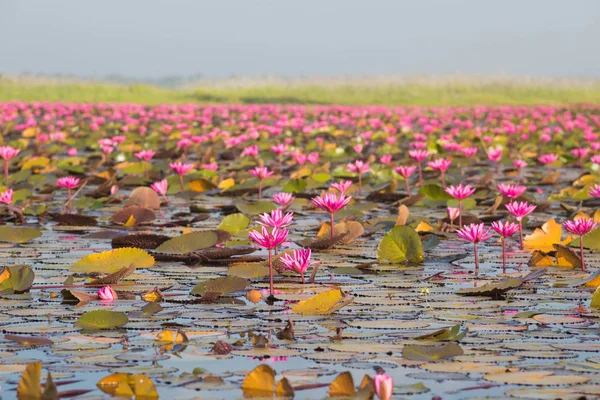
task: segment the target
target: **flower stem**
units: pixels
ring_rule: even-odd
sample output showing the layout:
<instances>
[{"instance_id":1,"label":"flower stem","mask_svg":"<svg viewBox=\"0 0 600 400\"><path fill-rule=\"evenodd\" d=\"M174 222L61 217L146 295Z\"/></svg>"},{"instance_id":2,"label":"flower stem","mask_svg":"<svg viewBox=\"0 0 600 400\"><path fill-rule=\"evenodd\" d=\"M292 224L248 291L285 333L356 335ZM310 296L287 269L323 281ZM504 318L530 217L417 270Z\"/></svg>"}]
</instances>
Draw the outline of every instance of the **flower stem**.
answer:
<instances>
[{"instance_id":1,"label":"flower stem","mask_svg":"<svg viewBox=\"0 0 600 400\"><path fill-rule=\"evenodd\" d=\"M459 217L459 229L462 229L462 200L459 199L458 201Z\"/></svg>"},{"instance_id":2,"label":"flower stem","mask_svg":"<svg viewBox=\"0 0 600 400\"><path fill-rule=\"evenodd\" d=\"M183 175L179 175L180 185L181 192L184 192L185 188L184 190L184 182Z\"/></svg>"},{"instance_id":3,"label":"flower stem","mask_svg":"<svg viewBox=\"0 0 600 400\"><path fill-rule=\"evenodd\" d=\"M258 196L258 200L259 202L262 198L262 180L259 180L259 185Z\"/></svg>"},{"instance_id":4,"label":"flower stem","mask_svg":"<svg viewBox=\"0 0 600 400\"><path fill-rule=\"evenodd\" d=\"M67 199L68 205L69 213L72 213L72 201L71 190L72 189L68 188L68 201Z\"/></svg>"},{"instance_id":5,"label":"flower stem","mask_svg":"<svg viewBox=\"0 0 600 400\"><path fill-rule=\"evenodd\" d=\"M269 276L270 282L269 280L270 295L273 296L273 265L272 254L271 249L268 249L269 269Z\"/></svg>"},{"instance_id":6,"label":"flower stem","mask_svg":"<svg viewBox=\"0 0 600 400\"><path fill-rule=\"evenodd\" d=\"M334 213L330 213L330 223L331 237L333 240L334 234Z\"/></svg>"},{"instance_id":7,"label":"flower stem","mask_svg":"<svg viewBox=\"0 0 600 400\"><path fill-rule=\"evenodd\" d=\"M361 197L363 193L362 188L362 174L360 173L358 174L359 184L359 194Z\"/></svg>"},{"instance_id":8,"label":"flower stem","mask_svg":"<svg viewBox=\"0 0 600 400\"><path fill-rule=\"evenodd\" d=\"M409 185L409 181L408 177L405 177L405 184L407 193L409 198L411 197L411 194Z\"/></svg>"},{"instance_id":9,"label":"flower stem","mask_svg":"<svg viewBox=\"0 0 600 400\"><path fill-rule=\"evenodd\" d=\"M519 220L519 227L520 245L520 249L522 250L524 246L523 245L523 233L522 224L522 220Z\"/></svg>"},{"instance_id":10,"label":"flower stem","mask_svg":"<svg viewBox=\"0 0 600 400\"><path fill-rule=\"evenodd\" d=\"M476 265L476 275L478 275L479 271L479 262L478 255L479 257L478 250L478 243L475 242L474 245L475 267Z\"/></svg>"},{"instance_id":11,"label":"flower stem","mask_svg":"<svg viewBox=\"0 0 600 400\"><path fill-rule=\"evenodd\" d=\"M445 172L443 171L441 171L441 176L442 186L443 188L447 187L445 185Z\"/></svg>"},{"instance_id":12,"label":"flower stem","mask_svg":"<svg viewBox=\"0 0 600 400\"><path fill-rule=\"evenodd\" d=\"M583 241L583 237L581 234L580 239L580 255L581 261L582 271L586 271L586 269L584 259Z\"/></svg>"},{"instance_id":13,"label":"flower stem","mask_svg":"<svg viewBox=\"0 0 600 400\"><path fill-rule=\"evenodd\" d=\"M4 169L5 181L5 185L8 189L9 185L8 181L9 171L9 162L8 160L4 160Z\"/></svg>"},{"instance_id":14,"label":"flower stem","mask_svg":"<svg viewBox=\"0 0 600 400\"><path fill-rule=\"evenodd\" d=\"M421 163L420 160L417 164L418 168L419 180L419 185L421 185L423 181L422 172Z\"/></svg>"},{"instance_id":15,"label":"flower stem","mask_svg":"<svg viewBox=\"0 0 600 400\"><path fill-rule=\"evenodd\" d=\"M506 273L506 238L502 237L502 246L503 264L503 273Z\"/></svg>"},{"instance_id":16,"label":"flower stem","mask_svg":"<svg viewBox=\"0 0 600 400\"><path fill-rule=\"evenodd\" d=\"M301 273L301 277L303 285L304 284L306 284L304 273Z\"/></svg>"}]
</instances>

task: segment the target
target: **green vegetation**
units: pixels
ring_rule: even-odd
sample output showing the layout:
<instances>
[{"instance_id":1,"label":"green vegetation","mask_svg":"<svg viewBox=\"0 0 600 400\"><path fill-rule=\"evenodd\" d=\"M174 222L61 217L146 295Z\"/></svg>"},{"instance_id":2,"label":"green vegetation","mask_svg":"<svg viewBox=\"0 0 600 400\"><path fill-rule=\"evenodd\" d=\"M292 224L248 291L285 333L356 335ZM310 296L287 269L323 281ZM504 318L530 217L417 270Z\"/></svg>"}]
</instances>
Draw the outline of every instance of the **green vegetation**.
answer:
<instances>
[{"instance_id":1,"label":"green vegetation","mask_svg":"<svg viewBox=\"0 0 600 400\"><path fill-rule=\"evenodd\" d=\"M88 82L26 78L0 78L0 101L18 100L31 101L99 102L177 103L270 103L293 104L404 105L439 106L446 105L461 106L484 105L531 105L535 104L556 105L600 103L600 81L570 81L566 82L482 79L447 79L428 81L423 79L409 80L365 80L325 81L308 80L294 82L261 80L245 82L228 81L199 83L189 88L169 89L140 84L122 85L92 81Z\"/></svg>"}]
</instances>

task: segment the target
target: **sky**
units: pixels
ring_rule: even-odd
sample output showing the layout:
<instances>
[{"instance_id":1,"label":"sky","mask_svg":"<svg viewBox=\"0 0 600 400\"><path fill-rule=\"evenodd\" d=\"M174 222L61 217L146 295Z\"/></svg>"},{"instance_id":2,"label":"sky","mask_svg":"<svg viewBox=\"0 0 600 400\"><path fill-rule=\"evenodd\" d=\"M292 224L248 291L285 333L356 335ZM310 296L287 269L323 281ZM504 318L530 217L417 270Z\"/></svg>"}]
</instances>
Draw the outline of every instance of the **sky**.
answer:
<instances>
[{"instance_id":1,"label":"sky","mask_svg":"<svg viewBox=\"0 0 600 400\"><path fill-rule=\"evenodd\" d=\"M600 0L409 0L122 0L0 0L0 73L13 74L70 75L99 78L112 74L141 79L197 75L209 77L254 76L304 77L309 76L418 76L458 75L600 78Z\"/></svg>"}]
</instances>

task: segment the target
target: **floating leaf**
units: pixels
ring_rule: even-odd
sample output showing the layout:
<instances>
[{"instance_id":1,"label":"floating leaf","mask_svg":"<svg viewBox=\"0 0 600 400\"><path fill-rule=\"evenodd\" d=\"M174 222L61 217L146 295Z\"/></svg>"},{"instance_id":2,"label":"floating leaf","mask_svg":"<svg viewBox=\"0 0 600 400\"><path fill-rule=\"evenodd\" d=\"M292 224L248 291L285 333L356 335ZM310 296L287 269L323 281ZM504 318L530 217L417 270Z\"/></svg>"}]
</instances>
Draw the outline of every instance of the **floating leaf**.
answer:
<instances>
[{"instance_id":1,"label":"floating leaf","mask_svg":"<svg viewBox=\"0 0 600 400\"><path fill-rule=\"evenodd\" d=\"M402 351L402 355L405 359L420 361L434 361L451 358L453 357L462 355L463 351L461 347L453 342L440 345L433 346L429 345L406 345Z\"/></svg>"},{"instance_id":2,"label":"floating leaf","mask_svg":"<svg viewBox=\"0 0 600 400\"><path fill-rule=\"evenodd\" d=\"M24 265L14 265L5 267L0 275L0 292L20 293L28 291L31 287L35 278L35 274L31 267Z\"/></svg>"},{"instance_id":3,"label":"floating leaf","mask_svg":"<svg viewBox=\"0 0 600 400\"><path fill-rule=\"evenodd\" d=\"M264 265L260 263L238 263L240 264L235 264L229 267L225 273L229 276L234 276L247 279L256 279L268 276L269 274L269 267Z\"/></svg>"},{"instance_id":4,"label":"floating leaf","mask_svg":"<svg viewBox=\"0 0 600 400\"><path fill-rule=\"evenodd\" d=\"M383 237L379 243L377 249L377 258L379 262L398 263L409 261L415 263L419 263L424 260L422 243L418 235L415 230L407 226L399 226L394 228Z\"/></svg>"},{"instance_id":5,"label":"floating leaf","mask_svg":"<svg viewBox=\"0 0 600 400\"><path fill-rule=\"evenodd\" d=\"M246 203L239 201L234 204L240 212L244 214L252 216L265 213L268 213L277 208L275 204L269 201L262 200L255 203Z\"/></svg>"},{"instance_id":6,"label":"floating leaf","mask_svg":"<svg viewBox=\"0 0 600 400\"><path fill-rule=\"evenodd\" d=\"M148 209L155 210L160 208L161 202L159 197L157 193L152 189L148 187L138 187L131 192L130 196L123 206L128 207L135 206Z\"/></svg>"},{"instance_id":7,"label":"floating leaf","mask_svg":"<svg viewBox=\"0 0 600 400\"><path fill-rule=\"evenodd\" d=\"M484 379L489 381L514 385L535 385L539 386L554 385L568 385L585 383L591 379L589 377L578 375L555 375L553 371L542 371L528 371L506 372L487 374L483 376Z\"/></svg>"},{"instance_id":8,"label":"floating leaf","mask_svg":"<svg viewBox=\"0 0 600 400\"><path fill-rule=\"evenodd\" d=\"M338 310L353 301L353 297L346 297L341 289L333 289L320 293L305 301L302 301L291 308L293 313L305 315L323 315L330 314Z\"/></svg>"},{"instance_id":9,"label":"floating leaf","mask_svg":"<svg viewBox=\"0 0 600 400\"><path fill-rule=\"evenodd\" d=\"M328 392L329 396L334 397L352 397L356 395L356 391L351 373L346 371L339 374L330 384Z\"/></svg>"},{"instance_id":10,"label":"floating leaf","mask_svg":"<svg viewBox=\"0 0 600 400\"><path fill-rule=\"evenodd\" d=\"M23 336L7 334L3 337L7 340L16 342L24 346L32 346L32 347L53 345L54 343L53 341L44 337L38 336Z\"/></svg>"},{"instance_id":11,"label":"floating leaf","mask_svg":"<svg viewBox=\"0 0 600 400\"><path fill-rule=\"evenodd\" d=\"M145 400L158 399L158 395L154 383L146 376L142 374L137 374L115 373L101 379L96 385L103 392L113 396L122 397L136 397L136 399Z\"/></svg>"},{"instance_id":12,"label":"floating leaf","mask_svg":"<svg viewBox=\"0 0 600 400\"><path fill-rule=\"evenodd\" d=\"M3 225L5 226L0 226L0 242L17 243L25 243L30 241L41 236L42 234L41 230L37 228L29 227L18 227Z\"/></svg>"},{"instance_id":13,"label":"floating leaf","mask_svg":"<svg viewBox=\"0 0 600 400\"><path fill-rule=\"evenodd\" d=\"M128 322L128 318L126 314L122 312L103 310L94 310L86 313L79 317L74 325L86 329L109 329L126 325Z\"/></svg>"},{"instance_id":14,"label":"floating leaf","mask_svg":"<svg viewBox=\"0 0 600 400\"><path fill-rule=\"evenodd\" d=\"M94 272L109 273L117 272L123 268L134 266L137 268L147 268L154 265L154 258L145 251L137 248L121 248L99 253L91 254L78 261L71 267L71 271L75 272L90 273Z\"/></svg>"},{"instance_id":15,"label":"floating leaf","mask_svg":"<svg viewBox=\"0 0 600 400\"><path fill-rule=\"evenodd\" d=\"M459 325L454 325L451 329L445 328L414 338L417 340L442 341L460 341L467 335L468 329L462 331L460 330L461 326Z\"/></svg>"},{"instance_id":16,"label":"floating leaf","mask_svg":"<svg viewBox=\"0 0 600 400\"><path fill-rule=\"evenodd\" d=\"M598 287L593 294L591 300L591 304L589 305L593 308L600 308L600 286L598 286Z\"/></svg>"},{"instance_id":17,"label":"floating leaf","mask_svg":"<svg viewBox=\"0 0 600 400\"><path fill-rule=\"evenodd\" d=\"M436 201L443 201L448 200L453 198L447 193L445 191L441 186L434 184L429 184L423 186L418 193L426 196L429 200Z\"/></svg>"},{"instance_id":18,"label":"floating leaf","mask_svg":"<svg viewBox=\"0 0 600 400\"><path fill-rule=\"evenodd\" d=\"M235 276L228 276L226 277L216 278L205 281L198 284L192 289L191 294L202 296L208 293L214 293L220 296L230 293L244 290L248 283L246 280Z\"/></svg>"},{"instance_id":19,"label":"floating leaf","mask_svg":"<svg viewBox=\"0 0 600 400\"><path fill-rule=\"evenodd\" d=\"M249 373L245 378L241 386L245 397L271 397L275 386L275 372L269 365L261 364Z\"/></svg>"},{"instance_id":20,"label":"floating leaf","mask_svg":"<svg viewBox=\"0 0 600 400\"><path fill-rule=\"evenodd\" d=\"M534 232L524 238L524 248L531 250L539 250L547 252L554 249L553 244L566 244L570 241L570 237L561 242L562 226L553 219L552 219L545 222L541 228L536 228Z\"/></svg>"},{"instance_id":21,"label":"floating leaf","mask_svg":"<svg viewBox=\"0 0 600 400\"><path fill-rule=\"evenodd\" d=\"M410 214L408 207L406 205L402 204L399 208L398 213L398 217L396 221L395 226L402 226L406 225L407 222Z\"/></svg>"},{"instance_id":22,"label":"floating leaf","mask_svg":"<svg viewBox=\"0 0 600 400\"><path fill-rule=\"evenodd\" d=\"M41 371L42 363L38 361L28 364L25 370L22 374L17 389L17 396L18 400L42 400L41 381Z\"/></svg>"},{"instance_id":23,"label":"floating leaf","mask_svg":"<svg viewBox=\"0 0 600 400\"><path fill-rule=\"evenodd\" d=\"M231 214L226 216L219 225L217 229L225 231L230 233L235 234L245 229L249 226L250 220L247 216L241 213Z\"/></svg>"},{"instance_id":24,"label":"floating leaf","mask_svg":"<svg viewBox=\"0 0 600 400\"><path fill-rule=\"evenodd\" d=\"M135 224L142 224L153 221L156 217L153 211L147 208L136 206L129 206L131 207L126 207L116 212L110 219L110 221L116 224L127 224L133 216Z\"/></svg>"},{"instance_id":25,"label":"floating leaf","mask_svg":"<svg viewBox=\"0 0 600 400\"><path fill-rule=\"evenodd\" d=\"M600 226L591 231L583 237L583 247L587 249L600 250ZM569 244L574 247L579 247L580 240L581 239L577 238Z\"/></svg>"},{"instance_id":26,"label":"floating leaf","mask_svg":"<svg viewBox=\"0 0 600 400\"><path fill-rule=\"evenodd\" d=\"M123 268L113 273L103 277L94 280L90 283L96 285L102 284L106 285L115 284L121 280L132 274L136 270L136 265L132 263L129 267L123 267Z\"/></svg>"},{"instance_id":27,"label":"floating leaf","mask_svg":"<svg viewBox=\"0 0 600 400\"><path fill-rule=\"evenodd\" d=\"M171 254L183 254L190 253L195 251L213 246L218 243L218 237L216 233L212 231L208 231L204 232L194 232L182 235L171 239L163 243L155 249L159 252Z\"/></svg>"},{"instance_id":28,"label":"floating leaf","mask_svg":"<svg viewBox=\"0 0 600 400\"><path fill-rule=\"evenodd\" d=\"M187 343L189 340L184 331L177 330L173 330L165 329L157 334L155 340L159 342L165 342L179 344L183 343Z\"/></svg>"}]
</instances>

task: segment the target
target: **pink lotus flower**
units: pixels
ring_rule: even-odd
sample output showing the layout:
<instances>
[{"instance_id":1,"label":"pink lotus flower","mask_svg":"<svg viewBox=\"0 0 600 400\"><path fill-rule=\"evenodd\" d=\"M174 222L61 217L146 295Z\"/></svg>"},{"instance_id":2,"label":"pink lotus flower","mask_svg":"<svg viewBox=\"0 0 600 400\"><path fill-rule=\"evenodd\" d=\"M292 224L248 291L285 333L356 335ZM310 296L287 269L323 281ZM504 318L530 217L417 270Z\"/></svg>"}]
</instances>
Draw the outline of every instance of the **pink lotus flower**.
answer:
<instances>
[{"instance_id":1,"label":"pink lotus flower","mask_svg":"<svg viewBox=\"0 0 600 400\"><path fill-rule=\"evenodd\" d=\"M536 206L525 202L518 202L514 201L504 206L515 216L515 217L519 224L520 248L523 249L523 238L522 219L529 214L535 210Z\"/></svg>"},{"instance_id":2,"label":"pink lotus flower","mask_svg":"<svg viewBox=\"0 0 600 400\"><path fill-rule=\"evenodd\" d=\"M596 155L592 156L590 160L595 164L600 165L600 155Z\"/></svg>"},{"instance_id":3,"label":"pink lotus flower","mask_svg":"<svg viewBox=\"0 0 600 400\"><path fill-rule=\"evenodd\" d=\"M157 194L161 195L167 204L169 203L167 198L166 196L168 189L168 182L165 178L163 180L152 183L150 186Z\"/></svg>"},{"instance_id":4,"label":"pink lotus flower","mask_svg":"<svg viewBox=\"0 0 600 400\"><path fill-rule=\"evenodd\" d=\"M274 172L268 170L268 168L264 167L256 167L253 169L249 170L249 173L259 179L259 183L258 200L260 201L262 198L262 188L263 180L266 179L274 174Z\"/></svg>"},{"instance_id":5,"label":"pink lotus flower","mask_svg":"<svg viewBox=\"0 0 600 400\"><path fill-rule=\"evenodd\" d=\"M580 165L584 164L583 163L583 160L587 157L590 151L590 149L586 148L574 148L576 149L572 149L571 152L574 156L578 158Z\"/></svg>"},{"instance_id":6,"label":"pink lotus flower","mask_svg":"<svg viewBox=\"0 0 600 400\"><path fill-rule=\"evenodd\" d=\"M503 264L503 273L506 273L506 238L511 236L519 230L519 225L515 223L511 222L507 222L503 223L502 221L496 221L491 224L493 230L497 232L502 238L502 242Z\"/></svg>"},{"instance_id":7,"label":"pink lotus flower","mask_svg":"<svg viewBox=\"0 0 600 400\"><path fill-rule=\"evenodd\" d=\"M513 166L518 169L521 169L527 167L527 162L524 161L520 159L516 159L512 161Z\"/></svg>"},{"instance_id":8,"label":"pink lotus flower","mask_svg":"<svg viewBox=\"0 0 600 400\"><path fill-rule=\"evenodd\" d=\"M109 301L117 300L118 296L116 292L109 286L104 286L97 292L97 296L98 296L100 300Z\"/></svg>"},{"instance_id":9,"label":"pink lotus flower","mask_svg":"<svg viewBox=\"0 0 600 400\"><path fill-rule=\"evenodd\" d=\"M393 378L388 375L384 373L379 373L374 376L373 381L375 387L375 391L377 395L380 400L391 400L393 393Z\"/></svg>"},{"instance_id":10,"label":"pink lotus flower","mask_svg":"<svg viewBox=\"0 0 600 400\"><path fill-rule=\"evenodd\" d=\"M598 224L594 219L586 217L587 218L576 218L571 221L567 221L563 223L564 228L568 231L579 236L580 254L581 261L582 265L582 271L586 270L584 259L583 240L583 236L593 230Z\"/></svg>"},{"instance_id":11,"label":"pink lotus flower","mask_svg":"<svg viewBox=\"0 0 600 400\"><path fill-rule=\"evenodd\" d=\"M288 146L284 144L279 144L271 147L271 151L273 151L278 156L279 168L281 174L283 171L283 155L287 152L288 148Z\"/></svg>"},{"instance_id":12,"label":"pink lotus flower","mask_svg":"<svg viewBox=\"0 0 600 400\"><path fill-rule=\"evenodd\" d=\"M78 152L77 148L73 148L75 147L71 148L67 151L67 155L71 157L77 156Z\"/></svg>"},{"instance_id":13,"label":"pink lotus flower","mask_svg":"<svg viewBox=\"0 0 600 400\"><path fill-rule=\"evenodd\" d=\"M241 156L243 157L247 156L254 157L258 156L259 152L258 145L255 145L247 147L242 151Z\"/></svg>"},{"instance_id":14,"label":"pink lotus flower","mask_svg":"<svg viewBox=\"0 0 600 400\"><path fill-rule=\"evenodd\" d=\"M495 172L498 173L498 164L502 158L502 149L500 148L493 148L488 151L487 156L488 154L488 159L494 163L495 167Z\"/></svg>"},{"instance_id":15,"label":"pink lotus flower","mask_svg":"<svg viewBox=\"0 0 600 400\"><path fill-rule=\"evenodd\" d=\"M590 188L588 192L589 195L596 198L600 198L600 184L596 184Z\"/></svg>"},{"instance_id":16,"label":"pink lotus flower","mask_svg":"<svg viewBox=\"0 0 600 400\"><path fill-rule=\"evenodd\" d=\"M462 228L462 201L472 195L476 190L469 185L464 185L461 183L456 186L452 185L444 189L448 194L458 200L459 216L459 228Z\"/></svg>"},{"instance_id":17,"label":"pink lotus flower","mask_svg":"<svg viewBox=\"0 0 600 400\"><path fill-rule=\"evenodd\" d=\"M294 201L295 197L290 193L285 192L281 192L272 196L272 199L274 203L279 205L285 209L286 208Z\"/></svg>"},{"instance_id":18,"label":"pink lotus flower","mask_svg":"<svg viewBox=\"0 0 600 400\"><path fill-rule=\"evenodd\" d=\"M556 161L558 160L558 155L557 155L553 153L548 153L550 154L545 154L539 157L538 161L546 166L548 170L548 173L550 173L550 165Z\"/></svg>"},{"instance_id":19,"label":"pink lotus flower","mask_svg":"<svg viewBox=\"0 0 600 400\"><path fill-rule=\"evenodd\" d=\"M460 216L460 214L461 210L457 207L447 207L446 209L448 217L450 220L450 228L452 229L454 221L455 220Z\"/></svg>"},{"instance_id":20,"label":"pink lotus flower","mask_svg":"<svg viewBox=\"0 0 600 400\"><path fill-rule=\"evenodd\" d=\"M456 231L457 235L464 240L474 243L474 250L476 269L477 274L479 269L478 248L478 243L482 242L487 240L493 236L490 232L491 228L485 229L485 225L482 223L478 224L471 224L464 227Z\"/></svg>"},{"instance_id":21,"label":"pink lotus flower","mask_svg":"<svg viewBox=\"0 0 600 400\"><path fill-rule=\"evenodd\" d=\"M183 163L179 161L177 162L173 162L169 163L170 168L179 176L180 186L182 193L185 189L183 176L185 175L194 168L194 164L192 163Z\"/></svg>"},{"instance_id":22,"label":"pink lotus flower","mask_svg":"<svg viewBox=\"0 0 600 400\"><path fill-rule=\"evenodd\" d=\"M293 213L289 212L284 214L281 209L276 209L271 211L271 213L266 213L259 215L261 222L259 222L260 225L267 226L274 228L281 228L286 227L292 224L293 220Z\"/></svg>"},{"instance_id":23,"label":"pink lotus flower","mask_svg":"<svg viewBox=\"0 0 600 400\"><path fill-rule=\"evenodd\" d=\"M507 184L498 184L497 187L500 193L504 196L510 199L513 199L517 198L523 194L527 189L526 187L521 185Z\"/></svg>"},{"instance_id":24,"label":"pink lotus flower","mask_svg":"<svg viewBox=\"0 0 600 400\"><path fill-rule=\"evenodd\" d=\"M352 181L348 180L337 182L331 184L331 188L335 189L341 193L341 195L345 195L347 191L352 185Z\"/></svg>"},{"instance_id":25,"label":"pink lotus flower","mask_svg":"<svg viewBox=\"0 0 600 400\"><path fill-rule=\"evenodd\" d=\"M323 196L318 196L312 199L314 205L330 214L331 236L333 239L334 235L334 217L335 213L346 206L352 200L352 196L345 197L341 193L339 197L334 193L328 193Z\"/></svg>"},{"instance_id":26,"label":"pink lotus flower","mask_svg":"<svg viewBox=\"0 0 600 400\"><path fill-rule=\"evenodd\" d=\"M318 152L312 152L307 155L307 161L312 164L315 165L319 163L319 161L320 157Z\"/></svg>"},{"instance_id":27,"label":"pink lotus flower","mask_svg":"<svg viewBox=\"0 0 600 400\"><path fill-rule=\"evenodd\" d=\"M359 184L359 195L362 195L362 174L368 171L370 167L369 162L364 162L361 160L357 160L353 163L348 163L346 167L347 171L349 172L356 173L358 174Z\"/></svg>"},{"instance_id":28,"label":"pink lotus flower","mask_svg":"<svg viewBox=\"0 0 600 400\"><path fill-rule=\"evenodd\" d=\"M68 192L68 197L67 202L69 210L69 212L72 212L72 198L71 191L79 185L80 179L72 176L66 176L68 177L63 177L58 179L56 182L59 187L66 188Z\"/></svg>"},{"instance_id":29,"label":"pink lotus flower","mask_svg":"<svg viewBox=\"0 0 600 400\"><path fill-rule=\"evenodd\" d=\"M450 159L442 158L438 159L436 159L432 161L428 162L428 166L434 170L439 171L441 175L442 185L444 188L445 186L445 173L450 166L452 162Z\"/></svg>"},{"instance_id":30,"label":"pink lotus flower","mask_svg":"<svg viewBox=\"0 0 600 400\"><path fill-rule=\"evenodd\" d=\"M389 166L390 164L391 166L392 155L390 154L385 154L381 156L379 160L380 160L381 163Z\"/></svg>"},{"instance_id":31,"label":"pink lotus flower","mask_svg":"<svg viewBox=\"0 0 600 400\"><path fill-rule=\"evenodd\" d=\"M411 195L409 183L409 179L411 175L415 172L416 168L415 166L400 166L395 168L394 167L394 171L404 177L406 189L409 198Z\"/></svg>"},{"instance_id":32,"label":"pink lotus flower","mask_svg":"<svg viewBox=\"0 0 600 400\"><path fill-rule=\"evenodd\" d=\"M474 156L478 151L478 148L476 147L465 147L464 149L463 147L461 151L465 157L470 158Z\"/></svg>"},{"instance_id":33,"label":"pink lotus flower","mask_svg":"<svg viewBox=\"0 0 600 400\"><path fill-rule=\"evenodd\" d=\"M358 144L354 146L353 145L353 149L356 153L361 154L363 150L363 146L364 147L362 144Z\"/></svg>"},{"instance_id":34,"label":"pink lotus flower","mask_svg":"<svg viewBox=\"0 0 600 400\"><path fill-rule=\"evenodd\" d=\"M134 156L140 160L144 161L148 161L152 159L156 153L155 151L149 150L144 150L134 153Z\"/></svg>"},{"instance_id":35,"label":"pink lotus flower","mask_svg":"<svg viewBox=\"0 0 600 400\"><path fill-rule=\"evenodd\" d=\"M419 176L419 183L423 183L422 172L422 167L421 162L429 156L429 152L426 150L417 149L415 150L410 150L409 152L409 156L417 161L417 165Z\"/></svg>"},{"instance_id":36,"label":"pink lotus flower","mask_svg":"<svg viewBox=\"0 0 600 400\"><path fill-rule=\"evenodd\" d=\"M271 151L278 155L281 155L286 153L288 149L288 146L284 144L277 144L279 145L271 146Z\"/></svg>"},{"instance_id":37,"label":"pink lotus flower","mask_svg":"<svg viewBox=\"0 0 600 400\"><path fill-rule=\"evenodd\" d=\"M306 283L304 275L310 266L319 263L315 261L311 261L311 248L293 250L292 254L286 253L282 256L278 260L284 264L284 269L293 271L301 275L302 283Z\"/></svg>"},{"instance_id":38,"label":"pink lotus flower","mask_svg":"<svg viewBox=\"0 0 600 400\"><path fill-rule=\"evenodd\" d=\"M9 166L10 160L19 154L21 150L10 146L0 146L0 156L4 161L5 187L9 187L8 179L9 173Z\"/></svg>"},{"instance_id":39,"label":"pink lotus flower","mask_svg":"<svg viewBox=\"0 0 600 400\"><path fill-rule=\"evenodd\" d=\"M17 149L11 146L0 146L0 156L3 160L8 161L15 157L16 156L20 153L20 149Z\"/></svg>"},{"instance_id":40,"label":"pink lotus flower","mask_svg":"<svg viewBox=\"0 0 600 400\"><path fill-rule=\"evenodd\" d=\"M274 227L270 233L265 226L261 226L261 232L254 230L248 234L251 239L262 247L267 249L268 253L270 278L270 287L269 287L271 296L273 296L273 271L272 250L278 246L286 240L289 232L284 228L280 229Z\"/></svg>"},{"instance_id":41,"label":"pink lotus flower","mask_svg":"<svg viewBox=\"0 0 600 400\"><path fill-rule=\"evenodd\" d=\"M0 194L0 203L3 203L7 205L11 205L13 201L13 191L12 189L8 189Z\"/></svg>"},{"instance_id":42,"label":"pink lotus flower","mask_svg":"<svg viewBox=\"0 0 600 400\"><path fill-rule=\"evenodd\" d=\"M517 221L522 221L523 218L528 215L536 209L536 205L530 204L526 201L520 202L514 201L504 206L516 217Z\"/></svg>"},{"instance_id":43,"label":"pink lotus flower","mask_svg":"<svg viewBox=\"0 0 600 400\"><path fill-rule=\"evenodd\" d=\"M57 179L56 184L60 187L68 189L72 189L76 188L80 181L80 179L72 176L66 176L68 177L64 177Z\"/></svg>"},{"instance_id":44,"label":"pink lotus flower","mask_svg":"<svg viewBox=\"0 0 600 400\"><path fill-rule=\"evenodd\" d=\"M179 161L177 162L173 162L169 163L169 166L173 172L174 172L180 176L186 175L188 173L194 168L194 164L192 163L183 163Z\"/></svg>"},{"instance_id":45,"label":"pink lotus flower","mask_svg":"<svg viewBox=\"0 0 600 400\"><path fill-rule=\"evenodd\" d=\"M211 162L213 163L202 164L202 169L212 171L217 171L218 169L218 164L215 162Z\"/></svg>"}]
</instances>

